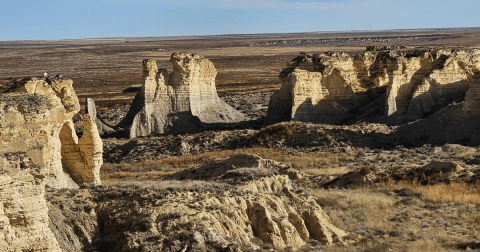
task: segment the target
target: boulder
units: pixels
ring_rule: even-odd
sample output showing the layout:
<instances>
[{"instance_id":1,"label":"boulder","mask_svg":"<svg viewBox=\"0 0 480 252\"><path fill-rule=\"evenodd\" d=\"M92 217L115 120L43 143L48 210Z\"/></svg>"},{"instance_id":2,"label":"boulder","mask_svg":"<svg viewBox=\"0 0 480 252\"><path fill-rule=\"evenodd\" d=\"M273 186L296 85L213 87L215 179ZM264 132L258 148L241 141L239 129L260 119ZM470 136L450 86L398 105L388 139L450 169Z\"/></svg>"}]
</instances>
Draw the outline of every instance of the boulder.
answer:
<instances>
[{"instance_id":1,"label":"boulder","mask_svg":"<svg viewBox=\"0 0 480 252\"><path fill-rule=\"evenodd\" d=\"M439 161L436 160L432 161L423 167L422 168L423 171L430 173L438 173L442 172L444 174L456 173L464 170L464 168L459 165L455 162L451 161Z\"/></svg>"}]
</instances>

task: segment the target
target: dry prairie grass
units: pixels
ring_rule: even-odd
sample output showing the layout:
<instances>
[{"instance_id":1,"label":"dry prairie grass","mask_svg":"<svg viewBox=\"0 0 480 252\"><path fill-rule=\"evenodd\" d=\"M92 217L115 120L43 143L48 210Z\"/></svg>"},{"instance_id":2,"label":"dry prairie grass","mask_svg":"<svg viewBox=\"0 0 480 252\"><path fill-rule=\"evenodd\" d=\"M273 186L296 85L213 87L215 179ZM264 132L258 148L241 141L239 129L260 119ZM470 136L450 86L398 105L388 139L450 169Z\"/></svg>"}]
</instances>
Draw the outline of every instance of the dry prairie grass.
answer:
<instances>
[{"instance_id":1,"label":"dry prairie grass","mask_svg":"<svg viewBox=\"0 0 480 252\"><path fill-rule=\"evenodd\" d=\"M293 165L291 166L299 169L310 169L311 173L318 165L335 164L347 160L351 160L355 158L345 153L292 153L292 150L282 149L276 149L258 147L254 148L250 148L230 150L224 150L190 155L178 156L170 156L154 160L145 161L134 163L122 164L106 163L102 166L101 173L101 177L102 181L107 181L111 179L117 180L119 179L124 181L133 180L151 180L160 179L179 171L189 168L195 167L207 162L212 161L216 159L229 157L238 154L254 154L266 159L271 159L280 162Z\"/></svg>"},{"instance_id":2,"label":"dry prairie grass","mask_svg":"<svg viewBox=\"0 0 480 252\"><path fill-rule=\"evenodd\" d=\"M390 190L388 191L397 190L408 189L421 194L426 197L430 200L434 202L438 202L443 203L450 202L462 204L480 204L480 187L476 185L469 184L463 183L455 183L445 184L441 183L432 185L422 185L418 182L414 181L401 181L397 183L387 183L378 187L379 189L384 190Z\"/></svg>"},{"instance_id":3,"label":"dry prairie grass","mask_svg":"<svg viewBox=\"0 0 480 252\"><path fill-rule=\"evenodd\" d=\"M418 240L420 241L416 241L406 250L409 252L439 252L448 251L447 249L443 248L441 244L437 241L431 240Z\"/></svg>"},{"instance_id":4,"label":"dry prairie grass","mask_svg":"<svg viewBox=\"0 0 480 252\"><path fill-rule=\"evenodd\" d=\"M191 189L195 187L203 188L207 186L221 187L225 185L223 185L215 182L211 182L194 180L188 180L182 181L174 180L152 181L148 181L138 182L134 181L124 182L116 180L110 180L106 183L103 184L106 186L117 186L129 188L139 189L139 190L148 188L148 189L156 191L160 191L168 189Z\"/></svg>"},{"instance_id":5,"label":"dry prairie grass","mask_svg":"<svg viewBox=\"0 0 480 252\"><path fill-rule=\"evenodd\" d=\"M327 251L407 251L412 252L423 251L456 251L463 250L467 246L479 246L476 242L471 242L479 239L480 235L476 228L480 223L478 212L480 205L480 193L475 186L460 183L445 185L423 186L419 183L404 182L393 184L382 184L365 188L358 188L354 190L332 190L318 189L311 192L335 226L351 232L361 234L364 238L353 247L348 250L337 246L328 247ZM409 196L397 196L388 192L404 190Z\"/></svg>"},{"instance_id":6,"label":"dry prairie grass","mask_svg":"<svg viewBox=\"0 0 480 252\"><path fill-rule=\"evenodd\" d=\"M353 170L346 167L328 167L326 168L309 168L301 169L302 172L312 175L343 175Z\"/></svg>"},{"instance_id":7,"label":"dry prairie grass","mask_svg":"<svg viewBox=\"0 0 480 252\"><path fill-rule=\"evenodd\" d=\"M382 193L377 192L373 192L367 189L351 191L337 191L321 189L312 191L312 195L322 207L329 216L335 226L339 227L346 230L356 230L379 229L390 231L394 229L394 224L388 220L394 211L395 204L395 200Z\"/></svg>"}]
</instances>

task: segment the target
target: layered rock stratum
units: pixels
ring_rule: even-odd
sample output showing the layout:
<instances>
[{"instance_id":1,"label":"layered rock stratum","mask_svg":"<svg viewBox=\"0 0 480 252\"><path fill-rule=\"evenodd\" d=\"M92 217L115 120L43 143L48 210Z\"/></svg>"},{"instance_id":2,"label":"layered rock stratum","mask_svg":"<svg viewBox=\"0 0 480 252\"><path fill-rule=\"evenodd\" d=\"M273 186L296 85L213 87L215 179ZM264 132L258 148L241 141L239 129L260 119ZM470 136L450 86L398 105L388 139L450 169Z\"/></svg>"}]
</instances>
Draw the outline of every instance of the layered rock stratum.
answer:
<instances>
[{"instance_id":1,"label":"layered rock stratum","mask_svg":"<svg viewBox=\"0 0 480 252\"><path fill-rule=\"evenodd\" d=\"M101 134L121 129L129 129L129 138L152 135L190 133L202 131L211 124L235 123L246 120L246 116L234 109L219 98L215 87L216 69L211 61L198 54L173 53L170 60L173 65L173 72L169 74L167 70L158 68L154 60L147 59L143 61L143 75L144 83L140 91L135 97L128 113L120 123L114 126L107 125L96 112L93 100L87 100L87 114L98 117L97 126Z\"/></svg>"},{"instance_id":2,"label":"layered rock stratum","mask_svg":"<svg viewBox=\"0 0 480 252\"><path fill-rule=\"evenodd\" d=\"M266 120L267 124L290 120L308 122L335 124L353 123L363 121L401 125L405 123L414 122L403 126L398 130L399 135L407 137L406 142L411 144L428 138L426 142L438 144L465 139L463 135L477 128L476 117L477 90L480 83L480 50L469 48L448 49L444 48L422 49L390 48L372 48L353 57L346 53L333 52L316 54L302 54L290 62L280 75L282 86L271 98ZM440 136L440 132L450 132L447 137ZM475 134L473 141L479 142ZM413 136L407 133L414 131ZM424 131L431 128L432 132Z\"/></svg>"},{"instance_id":3,"label":"layered rock stratum","mask_svg":"<svg viewBox=\"0 0 480 252\"><path fill-rule=\"evenodd\" d=\"M0 148L0 153L17 152L27 152L34 162L45 170L46 178L46 183L50 186L58 188L77 188L77 184L86 183L100 184L99 171L103 161L102 156L103 150L102 141L98 133L94 120L87 115L84 116L84 136L79 140L74 130L72 118L80 109L79 101L72 86L72 80L55 78L49 79L25 78L16 82L8 92L0 95L0 106L1 118L0 131L2 140Z\"/></svg>"},{"instance_id":4,"label":"layered rock stratum","mask_svg":"<svg viewBox=\"0 0 480 252\"><path fill-rule=\"evenodd\" d=\"M95 185L101 185L99 172L103 161L103 146L94 120L87 115L84 116L84 135L79 140L73 128L72 118L81 108L72 86L72 81L68 79L52 78L48 79L26 78L14 82L10 89L5 93L0 94L0 242L0 251L62 251L49 226L48 208L45 199L45 187L60 189L78 189L80 184L87 183Z\"/></svg>"},{"instance_id":5,"label":"layered rock stratum","mask_svg":"<svg viewBox=\"0 0 480 252\"><path fill-rule=\"evenodd\" d=\"M61 251L58 243L48 226L49 220L47 203L45 199L45 170L35 164L28 154L24 152L11 152L0 154L0 251Z\"/></svg>"},{"instance_id":6,"label":"layered rock stratum","mask_svg":"<svg viewBox=\"0 0 480 252\"><path fill-rule=\"evenodd\" d=\"M302 192L288 176L294 171L287 165L253 155L236 155L229 158L219 159L173 175L161 181L148 181L141 183L122 183L112 187L85 188L67 193L56 191L49 191L51 225L60 247L76 251L241 251L252 249L257 250L269 245L276 250L290 248L295 249L313 247L312 242L325 245L330 244L348 245L359 240L360 236L342 230L334 226L313 198ZM186 176L195 172L198 176Z\"/></svg>"}]
</instances>

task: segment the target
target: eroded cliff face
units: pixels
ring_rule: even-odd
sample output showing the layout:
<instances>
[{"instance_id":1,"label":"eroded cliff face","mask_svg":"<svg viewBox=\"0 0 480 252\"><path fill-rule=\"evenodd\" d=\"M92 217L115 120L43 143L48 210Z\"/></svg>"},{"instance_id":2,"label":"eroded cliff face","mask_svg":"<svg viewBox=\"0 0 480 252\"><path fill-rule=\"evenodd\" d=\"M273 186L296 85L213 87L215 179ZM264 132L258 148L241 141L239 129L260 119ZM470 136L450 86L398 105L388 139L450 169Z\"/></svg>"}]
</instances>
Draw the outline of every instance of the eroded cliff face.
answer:
<instances>
[{"instance_id":1,"label":"eroded cliff face","mask_svg":"<svg viewBox=\"0 0 480 252\"><path fill-rule=\"evenodd\" d=\"M97 114L92 100L87 100L87 114L98 117L97 124L100 134L113 132L109 130L129 129L129 136L133 138L141 136L164 134L195 133L204 130L206 124L234 123L246 120L245 116L228 105L218 97L215 86L216 70L212 62L199 54L173 53L170 60L173 65L173 72L169 74L167 70L158 68L156 62L148 59L143 61L143 72L144 84L141 90L136 96L129 111L124 119L118 125L112 126L105 124Z\"/></svg>"},{"instance_id":2,"label":"eroded cliff face","mask_svg":"<svg viewBox=\"0 0 480 252\"><path fill-rule=\"evenodd\" d=\"M12 152L0 154L0 251L61 251L60 247L48 226L49 220L47 204L45 200L45 178L44 169L35 164L28 154L24 152Z\"/></svg>"},{"instance_id":3,"label":"eroded cliff face","mask_svg":"<svg viewBox=\"0 0 480 252\"><path fill-rule=\"evenodd\" d=\"M63 171L61 150L60 131L64 123L69 120L66 110L60 99L55 93L48 83L43 80L33 78L25 81L23 86L15 92L0 95L0 103L1 123L0 121L1 142L0 153L19 152L26 152L38 166L44 168L46 176L46 183L53 187L62 188L77 188L76 183Z\"/></svg>"},{"instance_id":4,"label":"eroded cliff face","mask_svg":"<svg viewBox=\"0 0 480 252\"><path fill-rule=\"evenodd\" d=\"M84 115L84 136L79 140L74 130L72 118L81 108L72 86L72 81L68 79L53 78L49 79L25 78L15 82L7 92L0 95L0 247L0 251L62 251L56 238L49 227L48 207L45 198L45 187L60 189L78 189L80 184L86 183L94 185L101 185L99 173L103 161L102 154L102 143L94 119L88 115Z\"/></svg>"},{"instance_id":5,"label":"eroded cliff face","mask_svg":"<svg viewBox=\"0 0 480 252\"><path fill-rule=\"evenodd\" d=\"M38 166L42 167L46 175L45 182L50 186L57 188L78 188L77 184L86 183L100 184L99 171L102 164L102 142L96 129L95 122L91 121L88 115L84 117L85 123L85 135L79 141L73 128L72 117L79 111L80 107L78 99L73 89L71 80L58 78L48 79L27 78L18 81L9 92L0 95L0 113L1 117L0 126L1 142L0 153L19 152L26 152Z\"/></svg>"},{"instance_id":6,"label":"eroded cliff face","mask_svg":"<svg viewBox=\"0 0 480 252\"><path fill-rule=\"evenodd\" d=\"M429 116L421 120L406 124L399 127L396 132L401 138L404 144L413 146L426 143L438 145L446 143L460 143L470 145L478 145L480 142L480 135L478 130L480 127L480 110L478 109L480 104L480 73L477 73L467 78L467 82L462 80L458 82L461 88L464 82L471 83L463 101L449 103L438 110ZM430 102L434 93L427 96L426 102Z\"/></svg>"},{"instance_id":7,"label":"eroded cliff face","mask_svg":"<svg viewBox=\"0 0 480 252\"><path fill-rule=\"evenodd\" d=\"M271 98L265 123L270 124L281 121L292 120L321 123L339 123L347 118L346 117L348 110L359 105L363 98L357 94L365 90L359 78L357 78L357 72L355 66L359 65L357 61L354 65L354 61L347 53L323 53L314 55L308 54L302 54L293 60L288 64L288 68L284 69L280 75L282 86L279 92L275 93ZM291 107L291 113L284 112L284 107ZM367 67L363 66L364 71Z\"/></svg>"},{"instance_id":8,"label":"eroded cliff face","mask_svg":"<svg viewBox=\"0 0 480 252\"><path fill-rule=\"evenodd\" d=\"M267 124L283 121L292 120L310 122L338 124L357 118L379 122L400 124L406 122L414 121L425 117L454 101L464 99L467 92L470 88L480 84L476 76L479 70L480 50L476 49L418 49L388 48L377 51L373 48L356 55L353 59L346 53L309 54L303 54L293 60L280 75L282 83L281 89L272 96L267 117ZM373 110L383 110L383 114L374 118L360 115ZM382 88L386 89L383 104L384 108L378 108L379 102L373 103L374 100L380 98Z\"/></svg>"},{"instance_id":9,"label":"eroded cliff face","mask_svg":"<svg viewBox=\"0 0 480 252\"><path fill-rule=\"evenodd\" d=\"M257 156L243 154L224 159L216 160L196 168L175 174L160 183L144 184L148 190L142 192L140 197L130 193L116 193L105 190L100 198L111 199L107 201L100 200L97 211L104 221L103 246L109 251L137 251L141 249L149 250L190 251L222 251L226 249L240 248L261 249L262 244L269 244L278 250L290 247L296 249L307 245L313 239L324 245L338 243L346 245L359 239L358 235L346 232L332 225L329 218L313 198L298 193L294 184L286 173L294 174L293 170L286 165L270 160L263 159ZM185 178L195 180L189 185L184 182ZM167 194L164 188L169 188Z\"/></svg>"}]
</instances>

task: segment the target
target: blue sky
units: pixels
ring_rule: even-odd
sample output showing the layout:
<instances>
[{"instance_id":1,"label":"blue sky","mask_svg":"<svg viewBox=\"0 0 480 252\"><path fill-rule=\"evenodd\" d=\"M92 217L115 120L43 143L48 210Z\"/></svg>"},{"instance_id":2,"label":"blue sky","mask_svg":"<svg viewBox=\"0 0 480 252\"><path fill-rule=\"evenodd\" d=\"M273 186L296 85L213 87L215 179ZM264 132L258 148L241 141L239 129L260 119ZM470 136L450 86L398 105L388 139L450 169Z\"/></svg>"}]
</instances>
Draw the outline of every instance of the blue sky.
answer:
<instances>
[{"instance_id":1,"label":"blue sky","mask_svg":"<svg viewBox=\"0 0 480 252\"><path fill-rule=\"evenodd\" d=\"M18 0L10 1L4 0L1 5L0 24L0 41L15 40L73 39L82 38L128 37L199 35L293 32L357 30L368 30L371 24L373 30L390 29L460 27L480 27L480 1L476 0L316 0L196 0L48 0L44 1L34 0Z\"/></svg>"}]
</instances>

